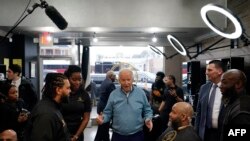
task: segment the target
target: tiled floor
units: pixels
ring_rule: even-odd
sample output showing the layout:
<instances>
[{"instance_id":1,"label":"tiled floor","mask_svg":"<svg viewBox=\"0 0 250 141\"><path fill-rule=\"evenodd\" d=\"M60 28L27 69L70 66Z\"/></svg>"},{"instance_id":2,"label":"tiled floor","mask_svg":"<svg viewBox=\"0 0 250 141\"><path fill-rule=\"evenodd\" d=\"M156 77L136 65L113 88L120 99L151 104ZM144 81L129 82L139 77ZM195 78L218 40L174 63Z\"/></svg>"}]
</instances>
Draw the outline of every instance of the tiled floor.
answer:
<instances>
[{"instance_id":1,"label":"tiled floor","mask_svg":"<svg viewBox=\"0 0 250 141\"><path fill-rule=\"evenodd\" d=\"M85 137L84 141L94 141L95 135L96 135L97 127L98 126L90 126L92 127L87 127L84 132L84 139Z\"/></svg>"},{"instance_id":2,"label":"tiled floor","mask_svg":"<svg viewBox=\"0 0 250 141\"><path fill-rule=\"evenodd\" d=\"M84 139L85 137L84 141L94 141L95 136L97 131L97 127L99 127L94 123L91 122L96 120L95 119L97 116L96 107L93 107L92 110L90 118L93 120L90 120L88 125L84 132ZM111 136L111 131L110 134Z\"/></svg>"},{"instance_id":3,"label":"tiled floor","mask_svg":"<svg viewBox=\"0 0 250 141\"><path fill-rule=\"evenodd\" d=\"M91 120L90 120L88 125L84 132L84 137L85 137L84 141L94 141L95 136L96 134L97 128L96 124L94 127L92 122L94 118L95 119L97 116L96 106L95 106L93 107L92 108L92 109L90 117Z\"/></svg>"}]
</instances>

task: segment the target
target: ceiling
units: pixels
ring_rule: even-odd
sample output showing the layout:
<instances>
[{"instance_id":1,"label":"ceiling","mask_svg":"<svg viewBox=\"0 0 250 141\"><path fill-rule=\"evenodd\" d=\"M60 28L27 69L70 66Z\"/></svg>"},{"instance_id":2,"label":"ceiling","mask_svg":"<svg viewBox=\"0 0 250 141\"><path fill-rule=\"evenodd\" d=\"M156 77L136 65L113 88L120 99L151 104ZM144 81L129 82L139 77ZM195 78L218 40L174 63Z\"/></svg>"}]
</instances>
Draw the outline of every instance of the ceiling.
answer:
<instances>
[{"instance_id":1,"label":"ceiling","mask_svg":"<svg viewBox=\"0 0 250 141\"><path fill-rule=\"evenodd\" d=\"M201 41L203 39L212 34L210 29L206 28L174 28L168 29L158 28L154 28L155 32L152 31L152 28L106 28L98 27L98 32L95 32L95 35L91 28L71 28L69 27L62 31L61 31L53 27L53 32L51 32L54 38L58 38L60 44L69 44L73 41L80 41L84 44L88 44L92 46L147 46L148 44L152 44L156 46L169 46L169 42L167 40L167 35L171 34L172 35L177 37L184 45L188 46ZM18 27L12 32L15 34L20 34L20 33L36 38L45 31L46 27L35 28L25 27ZM0 30L5 31L2 33L7 33L12 27L0 27ZM152 38L155 34L158 42L152 42ZM93 42L93 37L95 36L98 38L98 42ZM96 29L93 31L97 31Z\"/></svg>"},{"instance_id":2,"label":"ceiling","mask_svg":"<svg viewBox=\"0 0 250 141\"><path fill-rule=\"evenodd\" d=\"M194 1L188 4L185 0L167 1L151 2L144 0L143 1L148 3L143 3L139 1L134 1L132 7L130 1L126 1L108 0L109 3L104 3L101 1L96 0L92 1L84 0L79 0L70 2L65 0L62 2L47 0L49 4L54 5L67 21L69 24L65 30L59 30L56 26L45 13L43 9L39 8L25 19L13 30L12 34L24 34L36 38L44 32L49 32L56 38L58 38L60 44L69 44L73 41L80 41L84 44L94 46L147 46L148 44L152 44L156 46L170 46L166 36L170 34L177 37L185 46L189 46L199 42L203 39L212 35L211 30L207 28L201 20L199 12L201 7L212 0L207 2L199 1ZM0 35L3 36L9 31L20 15L20 12L22 12L27 1L25 0L18 0L10 1L6 0L2 3L9 6L0 6L0 17L7 20L0 20ZM95 32L99 42L93 42L92 40ZM151 42L154 35L159 39L156 43ZM62 3L67 3L69 7L67 7ZM38 0L33 2L38 2Z\"/></svg>"}]
</instances>

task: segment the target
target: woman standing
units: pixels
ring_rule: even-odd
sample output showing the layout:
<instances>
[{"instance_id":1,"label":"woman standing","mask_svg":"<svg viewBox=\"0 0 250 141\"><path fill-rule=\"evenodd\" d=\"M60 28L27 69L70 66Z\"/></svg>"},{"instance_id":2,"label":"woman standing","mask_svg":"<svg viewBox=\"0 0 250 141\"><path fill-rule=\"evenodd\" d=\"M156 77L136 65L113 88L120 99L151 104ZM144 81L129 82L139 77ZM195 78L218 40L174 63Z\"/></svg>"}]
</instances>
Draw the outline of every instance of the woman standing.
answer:
<instances>
[{"instance_id":1,"label":"woman standing","mask_svg":"<svg viewBox=\"0 0 250 141\"><path fill-rule=\"evenodd\" d=\"M64 74L68 77L71 87L71 92L68 101L63 103L62 106L62 113L65 120L68 128L71 135L72 136L71 141L83 141L84 137L83 132L87 125L90 118L91 107L91 103L90 98L88 94L84 89L83 84L81 72L81 68L75 65L70 65Z\"/></svg>"}]
</instances>

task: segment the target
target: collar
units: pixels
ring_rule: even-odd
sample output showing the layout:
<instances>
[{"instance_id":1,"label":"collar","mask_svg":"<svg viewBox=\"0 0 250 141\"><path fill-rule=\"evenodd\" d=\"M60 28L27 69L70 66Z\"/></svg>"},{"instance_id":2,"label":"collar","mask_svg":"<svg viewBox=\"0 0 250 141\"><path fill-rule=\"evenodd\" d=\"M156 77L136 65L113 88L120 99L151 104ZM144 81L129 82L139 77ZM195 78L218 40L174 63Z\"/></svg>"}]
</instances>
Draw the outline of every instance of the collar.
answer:
<instances>
[{"instance_id":1,"label":"collar","mask_svg":"<svg viewBox=\"0 0 250 141\"><path fill-rule=\"evenodd\" d=\"M184 126L178 127L177 131L178 130L179 131L191 126L192 125L186 125Z\"/></svg>"},{"instance_id":2,"label":"collar","mask_svg":"<svg viewBox=\"0 0 250 141\"><path fill-rule=\"evenodd\" d=\"M12 80L12 82L19 83L21 83L21 77L20 77L16 80Z\"/></svg>"},{"instance_id":3,"label":"collar","mask_svg":"<svg viewBox=\"0 0 250 141\"><path fill-rule=\"evenodd\" d=\"M135 89L133 88L135 87L131 86L131 90L129 92L125 92L122 88L121 86L121 91L127 96Z\"/></svg>"}]
</instances>

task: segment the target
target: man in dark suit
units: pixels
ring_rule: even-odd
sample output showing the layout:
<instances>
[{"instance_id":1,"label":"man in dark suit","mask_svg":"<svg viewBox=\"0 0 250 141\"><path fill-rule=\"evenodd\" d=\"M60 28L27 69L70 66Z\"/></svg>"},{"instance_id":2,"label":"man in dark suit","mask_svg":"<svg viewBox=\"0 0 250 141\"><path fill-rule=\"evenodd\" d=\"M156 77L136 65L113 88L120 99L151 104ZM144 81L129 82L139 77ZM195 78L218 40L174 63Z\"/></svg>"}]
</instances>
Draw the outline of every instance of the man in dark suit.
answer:
<instances>
[{"instance_id":1,"label":"man in dark suit","mask_svg":"<svg viewBox=\"0 0 250 141\"><path fill-rule=\"evenodd\" d=\"M21 98L23 99L25 104L25 108L27 108L30 112L34 106L37 102L38 101L38 97L35 91L35 89L33 85L30 81L26 79L21 77L21 73L22 71L20 66L16 64L12 64L14 65L10 65L7 71L7 81L5 82L15 85L18 89L19 98Z\"/></svg>"},{"instance_id":2,"label":"man in dark suit","mask_svg":"<svg viewBox=\"0 0 250 141\"><path fill-rule=\"evenodd\" d=\"M198 134L201 138L204 141L216 141L219 139L218 134L218 118L221 107L221 98L222 96L219 88L221 77L224 71L223 63L219 60L211 60L207 66L206 70L206 74L209 81L205 84L201 86L199 93L199 97L197 107L197 115L195 121L195 128Z\"/></svg>"},{"instance_id":3,"label":"man in dark suit","mask_svg":"<svg viewBox=\"0 0 250 141\"><path fill-rule=\"evenodd\" d=\"M106 73L106 77L105 79L102 83L99 90L100 100L97 106L97 113L100 114L102 113L107 103L110 93L116 88L113 82L115 81L116 77L115 73L113 71L109 71ZM98 125L98 129L95 137L95 141L110 141L109 134L109 132L110 122L108 122L101 125Z\"/></svg>"}]
</instances>

